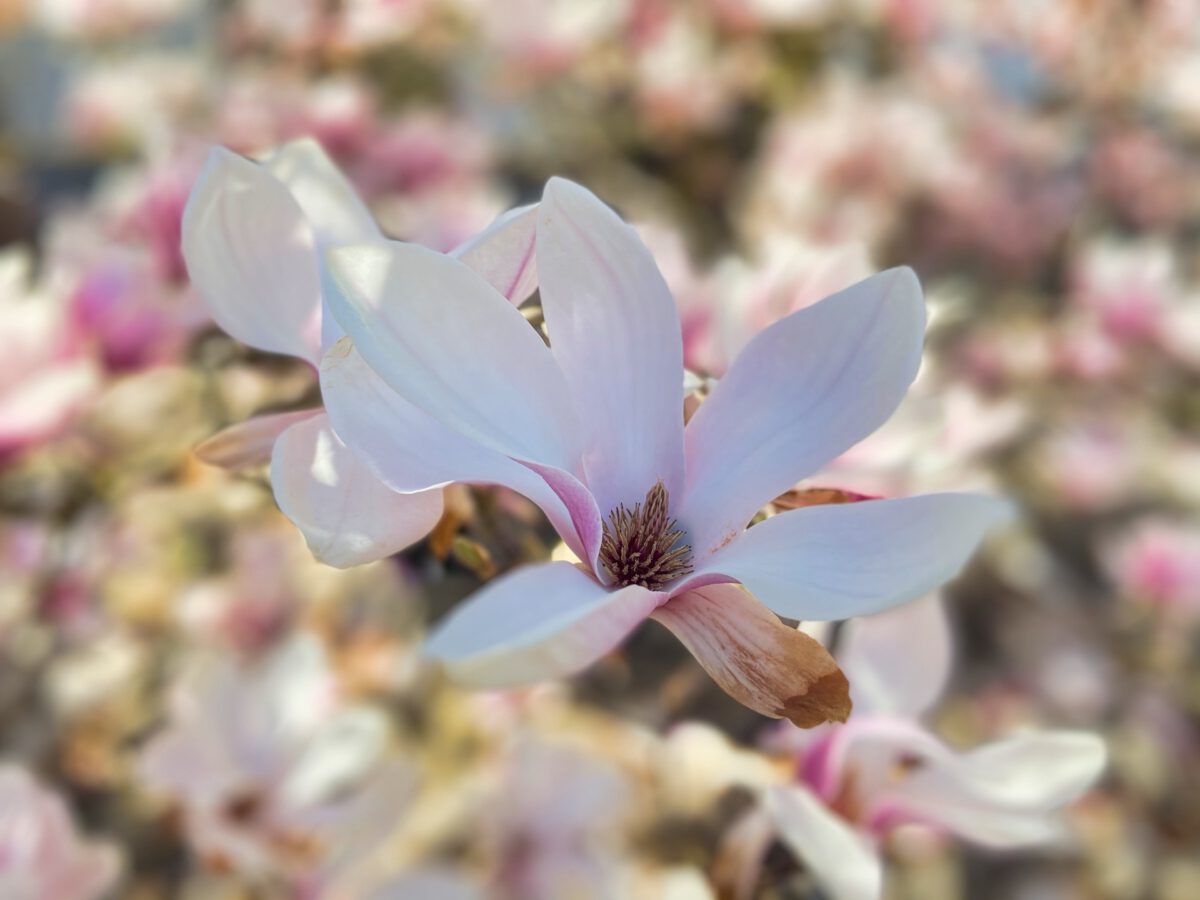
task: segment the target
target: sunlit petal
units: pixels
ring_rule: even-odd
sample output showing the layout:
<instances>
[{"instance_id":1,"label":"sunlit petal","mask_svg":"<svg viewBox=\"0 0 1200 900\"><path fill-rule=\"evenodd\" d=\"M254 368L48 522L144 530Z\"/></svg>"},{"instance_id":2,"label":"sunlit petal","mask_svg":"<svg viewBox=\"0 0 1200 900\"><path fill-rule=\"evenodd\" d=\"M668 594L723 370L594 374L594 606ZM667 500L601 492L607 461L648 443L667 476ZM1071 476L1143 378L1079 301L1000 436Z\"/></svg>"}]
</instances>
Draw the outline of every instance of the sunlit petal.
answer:
<instances>
[{"instance_id":1,"label":"sunlit petal","mask_svg":"<svg viewBox=\"0 0 1200 900\"><path fill-rule=\"evenodd\" d=\"M301 207L284 184L262 166L219 147L212 150L187 202L182 225L182 249L190 277L220 327L242 342L266 351L294 355L314 363L319 360L321 295L316 239Z\"/></svg>"},{"instance_id":2,"label":"sunlit petal","mask_svg":"<svg viewBox=\"0 0 1200 900\"><path fill-rule=\"evenodd\" d=\"M573 471L579 467L578 426L564 379L546 345L512 304L462 262L415 245L388 242L337 248L328 253L327 301L364 359L394 391L452 429L510 456Z\"/></svg>"},{"instance_id":3,"label":"sunlit petal","mask_svg":"<svg viewBox=\"0 0 1200 900\"><path fill-rule=\"evenodd\" d=\"M374 476L368 467L337 438L323 414L295 423L278 437L272 456L271 479L277 503L303 534L316 558L333 566L347 567L385 557L426 536L442 514L442 493L439 489L415 494L401 494L391 491Z\"/></svg>"}]
</instances>

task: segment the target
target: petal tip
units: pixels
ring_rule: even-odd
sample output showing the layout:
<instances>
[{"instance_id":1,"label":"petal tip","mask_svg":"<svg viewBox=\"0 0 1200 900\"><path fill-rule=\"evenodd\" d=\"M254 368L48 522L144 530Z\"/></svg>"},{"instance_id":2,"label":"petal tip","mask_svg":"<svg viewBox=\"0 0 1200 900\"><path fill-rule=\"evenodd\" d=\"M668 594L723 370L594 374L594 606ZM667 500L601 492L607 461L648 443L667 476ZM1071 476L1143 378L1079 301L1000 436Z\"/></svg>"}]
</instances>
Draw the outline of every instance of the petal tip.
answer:
<instances>
[{"instance_id":1,"label":"petal tip","mask_svg":"<svg viewBox=\"0 0 1200 900\"><path fill-rule=\"evenodd\" d=\"M219 184L221 177L246 160L222 145L213 145L207 153L204 163L195 178L185 205L181 220L183 249L186 254L196 220L201 211L209 206L219 195Z\"/></svg>"},{"instance_id":2,"label":"petal tip","mask_svg":"<svg viewBox=\"0 0 1200 900\"><path fill-rule=\"evenodd\" d=\"M787 698L778 714L800 728L809 729L828 723L843 723L847 721L853 708L848 680L840 668L836 668L821 676L810 684L805 692Z\"/></svg>"},{"instance_id":3,"label":"petal tip","mask_svg":"<svg viewBox=\"0 0 1200 900\"><path fill-rule=\"evenodd\" d=\"M581 185L569 179L562 176L555 175L550 177L545 184L543 191L543 199L549 199L558 194L564 192L578 192L586 190Z\"/></svg>"}]
</instances>

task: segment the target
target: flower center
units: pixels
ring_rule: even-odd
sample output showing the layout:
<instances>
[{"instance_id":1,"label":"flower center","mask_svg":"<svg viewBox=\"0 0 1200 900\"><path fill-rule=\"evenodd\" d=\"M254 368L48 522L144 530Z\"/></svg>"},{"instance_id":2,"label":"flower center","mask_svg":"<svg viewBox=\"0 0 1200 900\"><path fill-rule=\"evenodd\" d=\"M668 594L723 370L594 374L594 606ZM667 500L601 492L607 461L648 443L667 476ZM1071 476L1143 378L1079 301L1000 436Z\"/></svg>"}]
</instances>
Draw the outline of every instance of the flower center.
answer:
<instances>
[{"instance_id":1,"label":"flower center","mask_svg":"<svg viewBox=\"0 0 1200 900\"><path fill-rule=\"evenodd\" d=\"M647 493L644 501L630 510L622 504L610 513L608 522L604 523L599 560L617 586L639 585L651 590L659 590L675 579L693 571L690 545L683 543L685 532L677 527L676 521L668 517L668 492L660 480Z\"/></svg>"}]
</instances>

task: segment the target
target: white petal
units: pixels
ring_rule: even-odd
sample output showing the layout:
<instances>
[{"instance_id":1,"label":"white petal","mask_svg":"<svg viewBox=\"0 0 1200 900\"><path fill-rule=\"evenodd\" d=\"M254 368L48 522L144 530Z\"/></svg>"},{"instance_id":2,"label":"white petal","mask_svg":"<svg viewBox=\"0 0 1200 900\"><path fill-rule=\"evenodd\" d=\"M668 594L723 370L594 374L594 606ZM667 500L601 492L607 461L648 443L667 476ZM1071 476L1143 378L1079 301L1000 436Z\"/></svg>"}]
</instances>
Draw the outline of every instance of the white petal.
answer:
<instances>
[{"instance_id":1,"label":"white petal","mask_svg":"<svg viewBox=\"0 0 1200 900\"><path fill-rule=\"evenodd\" d=\"M314 230L317 241L322 245L358 243L383 237L373 217L345 176L314 139L306 138L283 144L262 165L288 188Z\"/></svg>"},{"instance_id":2,"label":"white petal","mask_svg":"<svg viewBox=\"0 0 1200 900\"><path fill-rule=\"evenodd\" d=\"M360 782L386 758L389 747L390 731L387 717L378 709L366 705L349 707L339 710L330 718L303 744L297 757L288 768L287 778L278 788L278 800L281 805L296 810L336 801L347 786Z\"/></svg>"},{"instance_id":3,"label":"white petal","mask_svg":"<svg viewBox=\"0 0 1200 900\"><path fill-rule=\"evenodd\" d=\"M800 508L774 516L749 529L692 574L696 582L721 577L742 583L757 597L782 616L804 620L837 620L875 613L925 594L955 576L990 529L1010 517L1010 506L996 498L966 493L943 493L906 498Z\"/></svg>"},{"instance_id":4,"label":"white petal","mask_svg":"<svg viewBox=\"0 0 1200 900\"><path fill-rule=\"evenodd\" d=\"M194 454L202 461L208 464L234 470L245 467L266 463L270 458L275 441L281 433L295 423L319 414L323 411L318 408L274 414L259 415L240 423L227 427L204 441L194 449Z\"/></svg>"},{"instance_id":5,"label":"white petal","mask_svg":"<svg viewBox=\"0 0 1200 900\"><path fill-rule=\"evenodd\" d=\"M553 353L569 384L584 432L587 482L604 514L620 503L633 506L661 479L672 497L679 497L683 479L683 374L681 330L675 303L651 255L634 230L586 189L557 177L547 184L540 210L537 237L537 262L542 304Z\"/></svg>"},{"instance_id":6,"label":"white petal","mask_svg":"<svg viewBox=\"0 0 1200 900\"><path fill-rule=\"evenodd\" d=\"M507 455L572 471L579 469L578 428L565 382L547 347L516 308L463 263L416 245L390 242L337 248L327 253L327 302L359 352L375 372L400 395L455 430Z\"/></svg>"},{"instance_id":7,"label":"white petal","mask_svg":"<svg viewBox=\"0 0 1200 900\"><path fill-rule=\"evenodd\" d=\"M278 178L287 188L301 208L314 234L317 250L318 265L322 264L320 248L334 245L384 239L375 220L348 180L313 138L305 138L284 144L263 163L264 167ZM335 319L323 305L320 318L322 351L327 349L344 334Z\"/></svg>"},{"instance_id":8,"label":"white petal","mask_svg":"<svg viewBox=\"0 0 1200 900\"><path fill-rule=\"evenodd\" d=\"M719 584L697 589L673 598L653 613L653 617L670 629L691 652L707 672L730 696L759 713L776 718L786 717L800 727L811 728L829 721L845 721L851 710L847 680L829 653L815 640L786 625L739 585Z\"/></svg>"},{"instance_id":9,"label":"white petal","mask_svg":"<svg viewBox=\"0 0 1200 900\"><path fill-rule=\"evenodd\" d=\"M846 622L841 634L837 658L850 683L856 712L919 716L931 707L941 694L950 673L953 651L949 627L940 595L932 594L882 613Z\"/></svg>"},{"instance_id":10,"label":"white petal","mask_svg":"<svg viewBox=\"0 0 1200 900\"><path fill-rule=\"evenodd\" d=\"M879 801L877 815L887 816L891 807L900 818L935 824L976 843L994 847L1016 847L1058 840L1062 834L1062 823L1052 814L1075 799L1098 779L1105 762L1104 744L1097 735L1080 732L1033 732L957 756L947 750L947 756L915 771Z\"/></svg>"},{"instance_id":11,"label":"white petal","mask_svg":"<svg viewBox=\"0 0 1200 900\"><path fill-rule=\"evenodd\" d=\"M576 556L594 564L601 536L601 520L593 500L581 485L560 495L542 474L447 427L398 395L373 372L347 338L332 349L322 361L321 385L328 413L337 433L347 441L383 482L399 492L413 492L456 482L503 485L525 496L541 507ZM563 482L571 479L568 473L559 473Z\"/></svg>"},{"instance_id":12,"label":"white petal","mask_svg":"<svg viewBox=\"0 0 1200 900\"><path fill-rule=\"evenodd\" d=\"M321 298L316 239L301 208L286 186L265 168L222 148L214 148L193 188L183 215L182 249L190 278L218 325L239 341L266 351L297 356L315 363L319 359Z\"/></svg>"},{"instance_id":13,"label":"white petal","mask_svg":"<svg viewBox=\"0 0 1200 900\"><path fill-rule=\"evenodd\" d=\"M457 608L433 632L426 647L426 654L441 661L453 679L471 687L512 687L576 673L615 648L655 608L664 596L633 585L611 593L571 563L556 562L522 568L491 582Z\"/></svg>"},{"instance_id":14,"label":"white petal","mask_svg":"<svg viewBox=\"0 0 1200 900\"><path fill-rule=\"evenodd\" d=\"M500 216L485 230L454 249L450 254L471 268L501 294L517 305L529 297L538 286L535 252L536 229L538 216L536 204L510 210Z\"/></svg>"},{"instance_id":15,"label":"white petal","mask_svg":"<svg viewBox=\"0 0 1200 900\"><path fill-rule=\"evenodd\" d=\"M753 339L688 423L685 436L687 459L687 492L678 511L679 522L688 529L700 559L738 534L758 509L878 428L897 407L920 364L925 317L920 285L911 269L891 269L778 321Z\"/></svg>"},{"instance_id":16,"label":"white petal","mask_svg":"<svg viewBox=\"0 0 1200 900\"><path fill-rule=\"evenodd\" d=\"M325 415L318 415L291 426L277 439L271 461L271 480L277 504L301 531L314 555L321 561L339 567L353 566L388 556L424 537L438 521L442 512L442 491L434 490L416 494L398 494L386 486L334 434Z\"/></svg>"},{"instance_id":17,"label":"white petal","mask_svg":"<svg viewBox=\"0 0 1200 900\"><path fill-rule=\"evenodd\" d=\"M798 786L768 789L766 796L767 808L774 819L782 840L813 874L815 878L835 900L877 900L883 893L883 867L877 851L864 838L808 791Z\"/></svg>"},{"instance_id":18,"label":"white petal","mask_svg":"<svg viewBox=\"0 0 1200 900\"><path fill-rule=\"evenodd\" d=\"M1104 742L1096 735L1080 732L1030 732L958 756L947 750L943 758L933 760L917 770L881 799L878 814L887 815L887 807L896 807L898 815L943 827L963 837L992 847L1013 847L1054 840L1061 834L1061 827L1051 814L1080 795L1101 775L1106 757Z\"/></svg>"}]
</instances>

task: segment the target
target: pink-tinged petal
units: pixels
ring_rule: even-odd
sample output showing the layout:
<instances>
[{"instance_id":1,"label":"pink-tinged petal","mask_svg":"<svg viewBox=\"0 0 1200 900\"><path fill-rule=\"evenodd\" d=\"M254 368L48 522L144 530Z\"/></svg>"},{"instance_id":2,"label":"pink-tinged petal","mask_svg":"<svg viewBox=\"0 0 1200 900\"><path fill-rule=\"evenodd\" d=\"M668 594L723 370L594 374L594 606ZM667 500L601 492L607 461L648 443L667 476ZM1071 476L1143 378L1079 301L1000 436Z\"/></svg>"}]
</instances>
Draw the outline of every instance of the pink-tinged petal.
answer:
<instances>
[{"instance_id":1,"label":"pink-tinged petal","mask_svg":"<svg viewBox=\"0 0 1200 900\"><path fill-rule=\"evenodd\" d=\"M296 356L317 363L320 353L321 292L316 238L300 206L284 184L264 167L219 147L212 150L187 202L182 222L182 249L189 275L217 324L239 341L263 350Z\"/></svg>"},{"instance_id":2,"label":"pink-tinged petal","mask_svg":"<svg viewBox=\"0 0 1200 900\"><path fill-rule=\"evenodd\" d=\"M310 137L283 144L265 161L262 166L284 184L301 209L314 230L317 241L322 245L357 243L383 237L373 217L345 176L328 156L317 141Z\"/></svg>"},{"instance_id":3,"label":"pink-tinged petal","mask_svg":"<svg viewBox=\"0 0 1200 900\"><path fill-rule=\"evenodd\" d=\"M517 306L538 288L538 280L535 253L535 241L538 216L536 204L506 211L483 231L452 250L450 255L460 260L478 274L496 290Z\"/></svg>"},{"instance_id":4,"label":"pink-tinged petal","mask_svg":"<svg viewBox=\"0 0 1200 900\"><path fill-rule=\"evenodd\" d=\"M439 520L444 506L440 489L414 494L397 494L379 481L367 466L337 438L323 414L293 424L277 438L271 460L271 481L278 506L301 531L314 555L321 561L337 567L350 567L386 557L424 537Z\"/></svg>"},{"instance_id":5,"label":"pink-tinged petal","mask_svg":"<svg viewBox=\"0 0 1200 900\"><path fill-rule=\"evenodd\" d=\"M949 626L940 596L932 594L882 613L852 620L846 623L841 634L837 658L850 681L856 710L860 713L881 713L917 717L929 709L941 694L950 673L953 651Z\"/></svg>"},{"instance_id":6,"label":"pink-tinged petal","mask_svg":"<svg viewBox=\"0 0 1200 900\"><path fill-rule=\"evenodd\" d=\"M783 623L749 593L737 585L723 584L699 588L674 598L653 613L653 617L673 632L715 681L733 698L766 716L789 719L799 727L810 728L828 721L845 721L851 710L848 682L835 661L817 641Z\"/></svg>"},{"instance_id":7,"label":"pink-tinged petal","mask_svg":"<svg viewBox=\"0 0 1200 900\"><path fill-rule=\"evenodd\" d=\"M632 508L656 482L662 481L673 498L679 496L683 479L683 373L681 332L675 303L650 254L634 230L586 189L557 177L547 184L539 213L537 236L537 263L542 305L553 353L569 385L582 421L588 484L604 514L622 503Z\"/></svg>"},{"instance_id":8,"label":"pink-tinged petal","mask_svg":"<svg viewBox=\"0 0 1200 900\"><path fill-rule=\"evenodd\" d=\"M888 270L776 322L753 339L688 423L686 431L687 487L678 515L701 559L734 538L761 507L877 429L899 405L920 364L925 317L921 287L910 268Z\"/></svg>"},{"instance_id":9,"label":"pink-tinged petal","mask_svg":"<svg viewBox=\"0 0 1200 900\"><path fill-rule=\"evenodd\" d=\"M442 662L451 678L467 686L497 688L514 687L577 673L618 646L656 607L664 596L634 585L611 593L571 563L555 562L519 569L488 584L461 605L435 628L426 646L426 654Z\"/></svg>"},{"instance_id":10,"label":"pink-tinged petal","mask_svg":"<svg viewBox=\"0 0 1200 900\"><path fill-rule=\"evenodd\" d=\"M873 800L882 789L893 783L906 762L944 759L949 752L945 745L914 720L880 715L856 715L847 724L827 730L817 745L804 749L800 773L805 784L827 803L836 803L852 777L855 797Z\"/></svg>"},{"instance_id":11,"label":"pink-tinged petal","mask_svg":"<svg viewBox=\"0 0 1200 900\"><path fill-rule=\"evenodd\" d=\"M542 339L515 307L465 264L417 245L383 242L332 249L327 255L327 302L365 361L397 393L449 427L511 457L572 471L579 469L578 423L563 376Z\"/></svg>"},{"instance_id":12,"label":"pink-tinged petal","mask_svg":"<svg viewBox=\"0 0 1200 900\"><path fill-rule=\"evenodd\" d=\"M603 527L597 502L590 490L571 474L560 469L530 462L523 464L542 478L562 503L569 516L573 530L577 534L584 553L578 554L588 565L592 572L600 571L597 563L603 532Z\"/></svg>"},{"instance_id":13,"label":"pink-tinged petal","mask_svg":"<svg viewBox=\"0 0 1200 900\"><path fill-rule=\"evenodd\" d=\"M270 458L275 441L281 433L292 425L321 413L321 408L260 415L223 429L198 445L194 451L197 458L207 464L233 470L266 463Z\"/></svg>"},{"instance_id":14,"label":"pink-tinged petal","mask_svg":"<svg viewBox=\"0 0 1200 900\"><path fill-rule=\"evenodd\" d=\"M883 894L883 868L877 849L813 795L800 786L769 788L765 797L768 811L773 818L782 840L795 855L803 861L814 877L829 893L834 900L878 900Z\"/></svg>"},{"instance_id":15,"label":"pink-tinged petal","mask_svg":"<svg viewBox=\"0 0 1200 900\"><path fill-rule=\"evenodd\" d=\"M975 842L1000 849L1057 840L1063 829L1052 813L1081 795L1100 775L1106 763L1105 745L1097 735L1081 732L1030 732L960 755L943 748L942 755L928 760L878 800L875 818L893 817L906 821L918 820L944 829Z\"/></svg>"},{"instance_id":16,"label":"pink-tinged petal","mask_svg":"<svg viewBox=\"0 0 1200 900\"><path fill-rule=\"evenodd\" d=\"M808 507L785 512L755 525L702 565L682 587L715 579L740 582L778 614L799 620L837 620L875 613L925 594L956 575L990 529L1012 517L1010 505L993 497L965 493L944 493L897 499Z\"/></svg>"},{"instance_id":17,"label":"pink-tinged petal","mask_svg":"<svg viewBox=\"0 0 1200 900\"><path fill-rule=\"evenodd\" d=\"M386 485L405 494L455 482L502 485L524 495L540 507L575 555L594 564L601 536L601 517L589 493L569 474L555 469L525 465L456 432L399 396L369 367L347 338L330 350L321 363L321 388L328 412L335 429Z\"/></svg>"}]
</instances>

